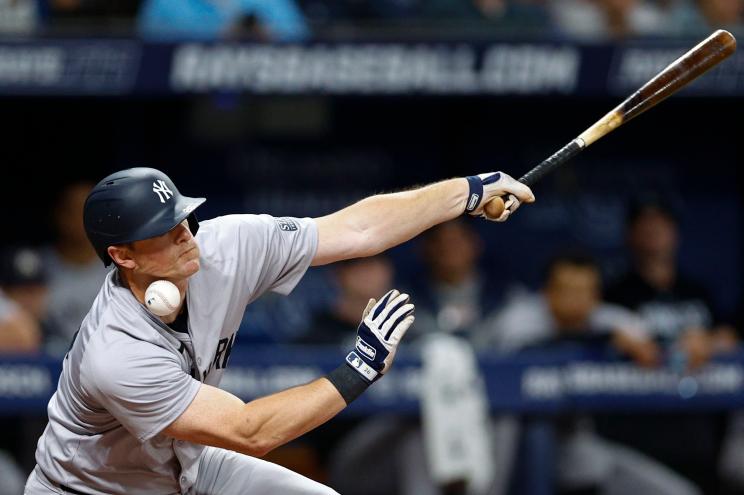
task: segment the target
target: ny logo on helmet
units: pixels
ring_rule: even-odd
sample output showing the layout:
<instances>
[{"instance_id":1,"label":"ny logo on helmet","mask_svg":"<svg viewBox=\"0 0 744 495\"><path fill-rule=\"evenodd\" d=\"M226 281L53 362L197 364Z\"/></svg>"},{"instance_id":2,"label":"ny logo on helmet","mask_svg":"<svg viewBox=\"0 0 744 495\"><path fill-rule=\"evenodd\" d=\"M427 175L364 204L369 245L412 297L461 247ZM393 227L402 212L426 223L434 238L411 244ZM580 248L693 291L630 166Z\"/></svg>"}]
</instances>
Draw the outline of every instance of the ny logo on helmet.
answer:
<instances>
[{"instance_id":1,"label":"ny logo on helmet","mask_svg":"<svg viewBox=\"0 0 744 495\"><path fill-rule=\"evenodd\" d=\"M157 182L153 182L153 190L158 196L161 202L161 203L165 203L167 199L173 196L173 192L169 189L163 180L158 180Z\"/></svg>"}]
</instances>

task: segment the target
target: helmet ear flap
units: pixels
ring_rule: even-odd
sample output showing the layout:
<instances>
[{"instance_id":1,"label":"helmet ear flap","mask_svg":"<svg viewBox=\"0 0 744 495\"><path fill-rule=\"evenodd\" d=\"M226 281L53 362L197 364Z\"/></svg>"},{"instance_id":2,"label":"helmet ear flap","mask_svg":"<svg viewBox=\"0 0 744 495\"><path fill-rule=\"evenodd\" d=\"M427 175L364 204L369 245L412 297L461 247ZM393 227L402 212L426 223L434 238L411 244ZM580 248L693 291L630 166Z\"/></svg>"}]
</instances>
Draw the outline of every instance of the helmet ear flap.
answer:
<instances>
[{"instance_id":1,"label":"helmet ear flap","mask_svg":"<svg viewBox=\"0 0 744 495\"><path fill-rule=\"evenodd\" d=\"M195 213L191 213L187 218L188 225L191 232L192 236L196 235L199 229L199 223Z\"/></svg>"},{"instance_id":2,"label":"helmet ear flap","mask_svg":"<svg viewBox=\"0 0 744 495\"><path fill-rule=\"evenodd\" d=\"M108 255L108 246L105 246L107 247L101 249L97 248L96 248L98 256L102 259L103 262L105 267L109 267L113 262L112 258Z\"/></svg>"}]
</instances>

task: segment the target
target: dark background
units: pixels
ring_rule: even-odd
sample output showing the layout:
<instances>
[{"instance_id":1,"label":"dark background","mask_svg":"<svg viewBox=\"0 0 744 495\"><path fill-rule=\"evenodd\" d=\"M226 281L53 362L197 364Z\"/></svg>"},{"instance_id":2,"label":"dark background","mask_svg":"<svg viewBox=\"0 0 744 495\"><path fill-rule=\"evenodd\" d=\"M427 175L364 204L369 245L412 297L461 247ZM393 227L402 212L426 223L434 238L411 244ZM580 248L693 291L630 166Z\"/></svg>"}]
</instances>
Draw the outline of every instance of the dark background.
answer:
<instances>
[{"instance_id":1,"label":"dark background","mask_svg":"<svg viewBox=\"0 0 744 495\"><path fill-rule=\"evenodd\" d=\"M51 238L48 211L61 184L83 177L95 182L116 169L142 165L164 169L186 195L208 197L200 217L242 212L300 216L321 216L372 193L401 189L446 178L500 169L517 177L565 144L620 101L613 97L447 97L253 96L228 94L191 97L143 98L3 97L2 151L3 191L0 207L6 227L2 243L47 243ZM628 201L641 197L661 197L672 204L680 218L682 238L681 265L704 282L724 315L736 314L742 275L741 216L742 98L676 96L602 139L534 188L538 201L504 225L474 221L487 242L486 269L500 279L535 284L544 260L556 249L583 244L599 256L609 277L623 266L624 218ZM392 252L402 274L416 270L416 263L409 243Z\"/></svg>"}]
</instances>

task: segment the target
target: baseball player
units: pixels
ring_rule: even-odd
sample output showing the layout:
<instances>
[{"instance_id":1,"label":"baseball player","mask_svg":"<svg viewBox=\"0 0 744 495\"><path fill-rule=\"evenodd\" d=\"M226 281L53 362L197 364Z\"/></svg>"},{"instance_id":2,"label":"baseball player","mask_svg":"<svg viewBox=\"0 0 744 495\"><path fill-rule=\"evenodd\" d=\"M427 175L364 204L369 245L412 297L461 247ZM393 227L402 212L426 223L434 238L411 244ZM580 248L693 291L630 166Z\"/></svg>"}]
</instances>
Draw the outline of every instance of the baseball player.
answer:
<instances>
[{"instance_id":1,"label":"baseball player","mask_svg":"<svg viewBox=\"0 0 744 495\"><path fill-rule=\"evenodd\" d=\"M266 215L229 215L198 223L193 211L206 200L182 196L167 175L150 168L135 168L111 174L96 185L87 198L84 213L85 231L106 266L114 264L64 359L59 385L48 406L49 422L37 445L36 466L26 484L25 494L252 494L331 494L335 491L258 457L332 418L390 368L399 341L415 317L408 295L392 290L367 306L357 331L356 346L336 370L310 383L246 403L219 388L245 307L267 290L288 294L310 266L376 254L411 238L431 226L462 214L483 215L484 202L497 195L510 195L507 210L496 220L503 221L522 203L535 200L529 188L498 172L444 181L410 191L373 196L322 218L276 218ZM146 310L143 297L150 282L166 278L178 287L182 300L170 315L158 317Z\"/></svg>"}]
</instances>

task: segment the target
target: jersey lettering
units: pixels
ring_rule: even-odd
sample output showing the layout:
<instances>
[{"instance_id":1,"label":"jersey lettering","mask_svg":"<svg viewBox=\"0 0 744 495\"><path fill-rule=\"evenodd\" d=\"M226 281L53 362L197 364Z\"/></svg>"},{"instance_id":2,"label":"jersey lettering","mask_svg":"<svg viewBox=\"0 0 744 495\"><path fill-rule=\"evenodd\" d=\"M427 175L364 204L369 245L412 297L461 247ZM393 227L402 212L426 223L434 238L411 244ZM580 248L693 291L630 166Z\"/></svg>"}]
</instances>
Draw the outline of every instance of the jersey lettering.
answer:
<instances>
[{"instance_id":1,"label":"jersey lettering","mask_svg":"<svg viewBox=\"0 0 744 495\"><path fill-rule=\"evenodd\" d=\"M210 364L209 368L204 373L205 377L213 368L220 369L226 368L234 344L236 332L229 337L226 337L219 340L214 358Z\"/></svg>"}]
</instances>

